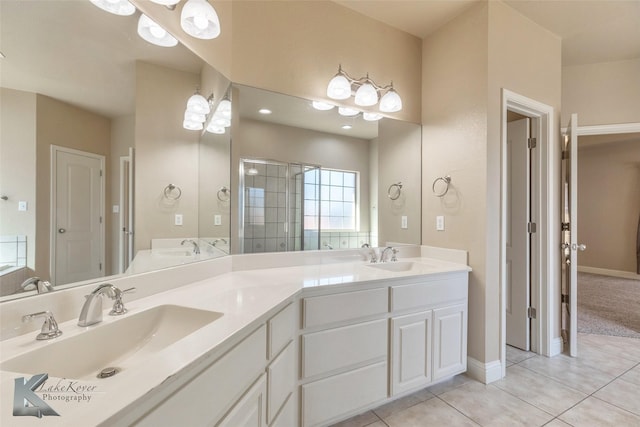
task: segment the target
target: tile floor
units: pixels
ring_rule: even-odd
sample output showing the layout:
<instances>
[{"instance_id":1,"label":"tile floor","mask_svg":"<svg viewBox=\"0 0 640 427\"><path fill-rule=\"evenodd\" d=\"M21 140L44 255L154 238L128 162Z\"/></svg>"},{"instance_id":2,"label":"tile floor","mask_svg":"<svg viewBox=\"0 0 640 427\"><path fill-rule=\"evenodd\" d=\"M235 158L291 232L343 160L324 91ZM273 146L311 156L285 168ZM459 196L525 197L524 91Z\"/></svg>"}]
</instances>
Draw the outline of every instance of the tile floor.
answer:
<instances>
[{"instance_id":1,"label":"tile floor","mask_svg":"<svg viewBox=\"0 0 640 427\"><path fill-rule=\"evenodd\" d=\"M502 426L597 427L604 426L627 427L640 427L640 340L633 338L580 334L578 340L579 357L573 358L562 355L549 358L507 347L507 377L487 386L460 374L449 381L425 389L337 424L332 427L351 427Z\"/></svg>"}]
</instances>

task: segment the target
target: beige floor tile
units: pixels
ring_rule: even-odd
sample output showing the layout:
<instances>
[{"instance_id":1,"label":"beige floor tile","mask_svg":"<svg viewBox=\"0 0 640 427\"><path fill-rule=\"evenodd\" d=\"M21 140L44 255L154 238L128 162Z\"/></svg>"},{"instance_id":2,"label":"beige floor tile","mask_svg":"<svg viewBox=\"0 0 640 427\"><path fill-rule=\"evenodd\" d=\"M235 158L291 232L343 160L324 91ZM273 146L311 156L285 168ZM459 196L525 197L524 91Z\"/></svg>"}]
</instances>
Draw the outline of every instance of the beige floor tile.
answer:
<instances>
[{"instance_id":1,"label":"beige floor tile","mask_svg":"<svg viewBox=\"0 0 640 427\"><path fill-rule=\"evenodd\" d=\"M333 425L331 427L362 427L366 426L381 420L371 411L367 411L367 412L360 414L346 420Z\"/></svg>"},{"instance_id":2,"label":"beige floor tile","mask_svg":"<svg viewBox=\"0 0 640 427\"><path fill-rule=\"evenodd\" d=\"M451 379L430 387L426 389L435 395L438 395L444 393L453 389L469 382L476 381L464 374L461 374L456 376Z\"/></svg>"},{"instance_id":3,"label":"beige floor tile","mask_svg":"<svg viewBox=\"0 0 640 427\"><path fill-rule=\"evenodd\" d=\"M544 427L572 427L571 425L564 422L557 418L544 425Z\"/></svg>"},{"instance_id":4,"label":"beige floor tile","mask_svg":"<svg viewBox=\"0 0 640 427\"><path fill-rule=\"evenodd\" d=\"M492 385L484 385L477 382L470 382L438 396L443 400L479 424L485 426L497 427L502 426L541 426L555 417L553 416Z\"/></svg>"},{"instance_id":5,"label":"beige floor tile","mask_svg":"<svg viewBox=\"0 0 640 427\"><path fill-rule=\"evenodd\" d=\"M474 422L438 398L433 398L396 413L383 420L390 427L414 427L437 426L452 426L461 427L472 426L476 427L479 425Z\"/></svg>"},{"instance_id":6,"label":"beige floor tile","mask_svg":"<svg viewBox=\"0 0 640 427\"><path fill-rule=\"evenodd\" d=\"M557 416L588 396L587 394L565 386L558 382L517 365L508 368L505 378L492 384L497 387L552 415Z\"/></svg>"},{"instance_id":7,"label":"beige floor tile","mask_svg":"<svg viewBox=\"0 0 640 427\"><path fill-rule=\"evenodd\" d=\"M624 337L597 335L595 334L579 334L578 340L578 352L581 346L595 346L602 351L612 354L625 357L636 361L640 361L640 339Z\"/></svg>"},{"instance_id":8,"label":"beige floor tile","mask_svg":"<svg viewBox=\"0 0 640 427\"><path fill-rule=\"evenodd\" d=\"M381 406L374 409L375 414L382 419L386 418L395 413L434 397L434 395L428 391L424 390L396 400Z\"/></svg>"},{"instance_id":9,"label":"beige floor tile","mask_svg":"<svg viewBox=\"0 0 640 427\"><path fill-rule=\"evenodd\" d=\"M610 352L604 351L599 346L582 345L578 344L578 355L577 360L579 364L583 363L615 376L619 376L637 364L637 361L629 358L622 354L614 354Z\"/></svg>"},{"instance_id":10,"label":"beige floor tile","mask_svg":"<svg viewBox=\"0 0 640 427\"><path fill-rule=\"evenodd\" d=\"M640 385L640 364L635 367L620 377L623 379L630 382L635 384Z\"/></svg>"},{"instance_id":11,"label":"beige floor tile","mask_svg":"<svg viewBox=\"0 0 640 427\"><path fill-rule=\"evenodd\" d=\"M553 379L568 387L573 388L587 394L591 394L608 383L613 380L616 376L599 370L585 364L577 359L561 355L550 358L542 356L538 356L525 360L518 365Z\"/></svg>"},{"instance_id":12,"label":"beige floor tile","mask_svg":"<svg viewBox=\"0 0 640 427\"><path fill-rule=\"evenodd\" d=\"M387 427L387 426L384 422L380 421L378 421L371 424L366 425L365 427Z\"/></svg>"},{"instance_id":13,"label":"beige floor tile","mask_svg":"<svg viewBox=\"0 0 640 427\"><path fill-rule=\"evenodd\" d=\"M597 392L593 396L619 407L636 414L640 416L640 385L629 382L619 378Z\"/></svg>"},{"instance_id":14,"label":"beige floor tile","mask_svg":"<svg viewBox=\"0 0 640 427\"><path fill-rule=\"evenodd\" d=\"M640 425L640 417L629 412L593 397L589 397L559 417L562 420L574 426L590 426L607 427L636 426Z\"/></svg>"},{"instance_id":15,"label":"beige floor tile","mask_svg":"<svg viewBox=\"0 0 640 427\"><path fill-rule=\"evenodd\" d=\"M535 356L536 354L531 352L525 351L518 348L507 345L506 348L506 360L513 363L518 363L522 361Z\"/></svg>"}]
</instances>

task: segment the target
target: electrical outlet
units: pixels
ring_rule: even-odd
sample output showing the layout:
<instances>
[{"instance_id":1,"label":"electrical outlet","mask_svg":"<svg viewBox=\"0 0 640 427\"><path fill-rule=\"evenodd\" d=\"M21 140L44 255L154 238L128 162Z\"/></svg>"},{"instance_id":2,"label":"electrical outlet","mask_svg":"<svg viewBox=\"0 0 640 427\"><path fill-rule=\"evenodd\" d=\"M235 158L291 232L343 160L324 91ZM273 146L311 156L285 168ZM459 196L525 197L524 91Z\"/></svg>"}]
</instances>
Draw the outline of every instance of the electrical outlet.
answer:
<instances>
[{"instance_id":1,"label":"electrical outlet","mask_svg":"<svg viewBox=\"0 0 640 427\"><path fill-rule=\"evenodd\" d=\"M18 211L27 211L28 209L28 205L27 201L19 201L18 204Z\"/></svg>"},{"instance_id":2,"label":"electrical outlet","mask_svg":"<svg viewBox=\"0 0 640 427\"><path fill-rule=\"evenodd\" d=\"M408 227L408 217L406 216L401 216L401 228L403 229L407 229Z\"/></svg>"},{"instance_id":3,"label":"electrical outlet","mask_svg":"<svg viewBox=\"0 0 640 427\"><path fill-rule=\"evenodd\" d=\"M119 213L119 205L112 205L112 213Z\"/></svg>"},{"instance_id":4,"label":"electrical outlet","mask_svg":"<svg viewBox=\"0 0 640 427\"><path fill-rule=\"evenodd\" d=\"M445 229L445 223L444 216L437 216L436 219L436 230L439 231L444 231Z\"/></svg>"},{"instance_id":5,"label":"electrical outlet","mask_svg":"<svg viewBox=\"0 0 640 427\"><path fill-rule=\"evenodd\" d=\"M215 226L219 226L223 224L222 223L221 215L214 215L214 224Z\"/></svg>"},{"instance_id":6,"label":"electrical outlet","mask_svg":"<svg viewBox=\"0 0 640 427\"><path fill-rule=\"evenodd\" d=\"M182 226L183 224L183 215L181 214L175 214L175 218L174 223L176 226Z\"/></svg>"}]
</instances>

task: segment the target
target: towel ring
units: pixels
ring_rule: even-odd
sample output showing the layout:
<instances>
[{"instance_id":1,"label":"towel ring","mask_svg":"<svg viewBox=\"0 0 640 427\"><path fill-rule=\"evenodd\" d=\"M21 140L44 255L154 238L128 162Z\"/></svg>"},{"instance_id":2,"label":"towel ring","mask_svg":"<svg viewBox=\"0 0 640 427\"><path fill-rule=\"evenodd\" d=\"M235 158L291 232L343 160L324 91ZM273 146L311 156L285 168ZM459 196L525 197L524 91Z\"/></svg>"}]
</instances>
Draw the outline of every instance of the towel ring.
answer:
<instances>
[{"instance_id":1,"label":"towel ring","mask_svg":"<svg viewBox=\"0 0 640 427\"><path fill-rule=\"evenodd\" d=\"M182 193L181 189L173 184L169 184L164 190L164 196L169 200L177 200L181 197Z\"/></svg>"},{"instance_id":2,"label":"towel ring","mask_svg":"<svg viewBox=\"0 0 640 427\"><path fill-rule=\"evenodd\" d=\"M387 193L388 196L390 200L396 200L400 197L401 193L401 188L402 190L403 184L400 182L393 184L389 186Z\"/></svg>"},{"instance_id":3,"label":"towel ring","mask_svg":"<svg viewBox=\"0 0 640 427\"><path fill-rule=\"evenodd\" d=\"M447 175L443 177L439 177L435 179L432 185L432 190L435 196L440 197L442 197L447 194L451 180L451 176ZM442 181L445 185L444 190L440 192L436 191L436 184L440 181Z\"/></svg>"},{"instance_id":4,"label":"towel ring","mask_svg":"<svg viewBox=\"0 0 640 427\"><path fill-rule=\"evenodd\" d=\"M225 185L218 190L217 195L218 200L223 201L221 202L226 202L230 200L230 191Z\"/></svg>"}]
</instances>

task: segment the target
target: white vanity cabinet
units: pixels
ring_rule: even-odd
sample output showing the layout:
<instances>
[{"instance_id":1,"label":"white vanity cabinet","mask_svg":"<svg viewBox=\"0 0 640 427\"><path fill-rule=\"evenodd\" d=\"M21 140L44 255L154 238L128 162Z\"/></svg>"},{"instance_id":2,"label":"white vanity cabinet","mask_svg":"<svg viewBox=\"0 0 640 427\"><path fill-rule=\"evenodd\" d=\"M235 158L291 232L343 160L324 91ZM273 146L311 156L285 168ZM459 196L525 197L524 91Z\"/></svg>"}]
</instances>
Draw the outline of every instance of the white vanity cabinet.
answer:
<instances>
[{"instance_id":1,"label":"white vanity cabinet","mask_svg":"<svg viewBox=\"0 0 640 427\"><path fill-rule=\"evenodd\" d=\"M390 362L390 394L394 395L425 386L432 382L432 336L433 310L426 311L392 318L390 330L391 335Z\"/></svg>"}]
</instances>

